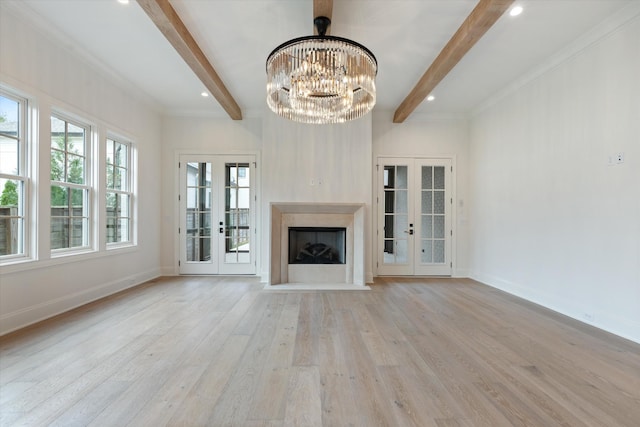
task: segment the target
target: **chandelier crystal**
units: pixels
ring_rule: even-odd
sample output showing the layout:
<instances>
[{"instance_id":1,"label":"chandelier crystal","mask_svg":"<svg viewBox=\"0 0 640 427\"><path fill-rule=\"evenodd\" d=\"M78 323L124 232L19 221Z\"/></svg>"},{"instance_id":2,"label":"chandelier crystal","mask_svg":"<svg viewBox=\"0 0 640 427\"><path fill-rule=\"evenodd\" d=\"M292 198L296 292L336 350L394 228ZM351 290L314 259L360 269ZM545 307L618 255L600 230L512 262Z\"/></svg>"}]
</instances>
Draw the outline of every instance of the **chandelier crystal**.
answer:
<instances>
[{"instance_id":1,"label":"chandelier crystal","mask_svg":"<svg viewBox=\"0 0 640 427\"><path fill-rule=\"evenodd\" d=\"M272 111L285 118L302 123L318 124L341 123L362 117L372 110L376 101L375 79L377 72L377 62L375 56L365 47L351 40L339 37L325 35L330 20L325 17L319 17L314 20L319 36L300 37L286 42L276 48L268 57L266 62L267 82L267 103Z\"/></svg>"}]
</instances>

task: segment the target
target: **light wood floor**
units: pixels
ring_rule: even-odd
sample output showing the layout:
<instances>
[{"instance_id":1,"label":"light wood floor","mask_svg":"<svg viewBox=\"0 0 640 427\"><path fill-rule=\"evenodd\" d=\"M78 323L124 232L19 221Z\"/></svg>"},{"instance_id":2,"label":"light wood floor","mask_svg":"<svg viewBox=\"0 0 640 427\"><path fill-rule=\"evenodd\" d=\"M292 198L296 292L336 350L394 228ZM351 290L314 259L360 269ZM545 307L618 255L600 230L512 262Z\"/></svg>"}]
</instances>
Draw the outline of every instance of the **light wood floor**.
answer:
<instances>
[{"instance_id":1,"label":"light wood floor","mask_svg":"<svg viewBox=\"0 0 640 427\"><path fill-rule=\"evenodd\" d=\"M183 277L161 279L116 295L0 339L0 425L205 426L481 426L640 426L640 346L469 280L437 279L378 279L370 291L267 292L253 279Z\"/></svg>"}]
</instances>

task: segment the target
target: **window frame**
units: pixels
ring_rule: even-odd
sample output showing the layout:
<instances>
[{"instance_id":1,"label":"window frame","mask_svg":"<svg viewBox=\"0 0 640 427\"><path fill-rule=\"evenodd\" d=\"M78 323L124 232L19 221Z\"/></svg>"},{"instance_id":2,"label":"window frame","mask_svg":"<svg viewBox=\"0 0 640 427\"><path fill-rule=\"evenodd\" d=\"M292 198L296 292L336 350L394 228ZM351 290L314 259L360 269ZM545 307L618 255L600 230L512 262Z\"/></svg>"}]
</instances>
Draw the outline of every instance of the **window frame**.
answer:
<instances>
[{"instance_id":1,"label":"window frame","mask_svg":"<svg viewBox=\"0 0 640 427\"><path fill-rule=\"evenodd\" d=\"M120 137L113 134L107 134L104 152L105 179L104 194L100 197L104 197L105 203L105 225L103 229L105 233L105 242L107 250L133 246L135 245L135 234L134 230L135 212L134 208L135 204L135 179L134 144L129 139ZM107 199L110 194L116 195L116 201L118 196L127 196L129 201L128 204L128 211L126 216L108 216L109 205ZM122 241L109 241L108 231L110 218L114 218L116 226L115 231L117 237L117 232L120 218L128 220L127 235L127 239ZM125 146L127 159L125 168L117 164L114 154L114 159L109 163L108 153L110 144L112 144L112 153L114 153L116 145ZM112 175L115 181L115 173L117 169L125 169L125 177L127 185L126 189L119 188L115 188L115 183L110 188L109 181L109 167L113 168Z\"/></svg>"},{"instance_id":2,"label":"window frame","mask_svg":"<svg viewBox=\"0 0 640 427\"><path fill-rule=\"evenodd\" d=\"M30 207L30 194L31 172L29 159L31 139L28 132L30 120L29 113L29 99L3 86L0 86L0 96L9 99L18 103L18 123L16 136L0 132L3 137L17 140L17 170L15 174L0 171L0 178L10 181L20 181L21 183L18 193L18 203L16 215L2 215L2 218L15 218L22 221L18 232L19 248L18 253L0 255L0 265L5 265L26 260L32 258L32 248L30 244L30 226L31 222ZM4 189L0 188L0 195Z\"/></svg>"},{"instance_id":3,"label":"window frame","mask_svg":"<svg viewBox=\"0 0 640 427\"><path fill-rule=\"evenodd\" d=\"M64 153L64 180L60 181L52 179L50 170L49 177L49 198L51 202L51 190L54 186L67 187L68 191L75 190L82 190L84 194L82 202L82 215L78 217L73 215L73 206L68 206L70 214L66 216L55 216L51 214L53 207L50 202L48 215L50 219L49 234L50 253L52 257L88 252L94 249L94 228L95 220L92 209L94 193L93 182L93 167L92 154L94 130L91 124L81 119L73 118L56 110L52 110L49 120L55 119L65 122L65 150L55 149ZM77 153L69 152L67 147L68 139L68 128L69 124L84 130L83 165L83 183L75 183L67 181L66 173L69 154L77 157ZM54 218L65 218L69 221L68 226L69 230L73 230L72 220L78 218L83 220L82 245L78 246L71 246L72 231L67 232L68 247L53 248L52 228ZM54 150L52 143L54 131L51 127L49 135L49 152L51 156ZM71 197L67 203L72 203Z\"/></svg>"}]
</instances>

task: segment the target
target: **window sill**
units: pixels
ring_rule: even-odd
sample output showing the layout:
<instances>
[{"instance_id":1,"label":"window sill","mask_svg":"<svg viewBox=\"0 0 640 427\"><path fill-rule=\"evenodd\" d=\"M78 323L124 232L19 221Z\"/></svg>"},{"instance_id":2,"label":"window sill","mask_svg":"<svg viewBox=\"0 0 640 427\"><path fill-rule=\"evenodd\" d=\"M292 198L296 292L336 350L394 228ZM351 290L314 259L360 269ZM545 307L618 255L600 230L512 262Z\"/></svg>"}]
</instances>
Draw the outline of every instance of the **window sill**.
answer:
<instances>
[{"instance_id":1,"label":"window sill","mask_svg":"<svg viewBox=\"0 0 640 427\"><path fill-rule=\"evenodd\" d=\"M115 256L127 253L134 253L137 249L137 245L120 246L103 250L97 251L90 249L80 251L53 253L49 259L44 259L40 260L29 258L24 258L17 260L0 264L0 275L30 271L90 260L98 259L107 256Z\"/></svg>"}]
</instances>

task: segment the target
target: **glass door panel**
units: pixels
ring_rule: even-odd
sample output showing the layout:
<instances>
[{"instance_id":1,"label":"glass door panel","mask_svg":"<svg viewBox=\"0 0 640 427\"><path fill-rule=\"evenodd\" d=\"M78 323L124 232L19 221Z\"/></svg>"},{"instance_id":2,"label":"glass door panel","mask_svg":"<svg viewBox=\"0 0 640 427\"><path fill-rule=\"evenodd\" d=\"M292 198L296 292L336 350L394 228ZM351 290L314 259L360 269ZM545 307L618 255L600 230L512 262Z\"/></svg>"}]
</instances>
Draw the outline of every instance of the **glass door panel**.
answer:
<instances>
[{"instance_id":1,"label":"glass door panel","mask_svg":"<svg viewBox=\"0 0 640 427\"><path fill-rule=\"evenodd\" d=\"M212 227L214 210L213 183L213 163L208 158L201 161L191 161L181 162L181 186L183 192L180 198L181 212L181 225L180 229L181 243L180 270L181 274L207 274L217 269L216 260L212 255Z\"/></svg>"},{"instance_id":2,"label":"glass door panel","mask_svg":"<svg viewBox=\"0 0 640 427\"><path fill-rule=\"evenodd\" d=\"M252 246L250 230L251 226L251 176L250 163L225 163L225 223L224 262L233 264L240 263L251 263L251 246Z\"/></svg>"},{"instance_id":3,"label":"glass door panel","mask_svg":"<svg viewBox=\"0 0 640 427\"><path fill-rule=\"evenodd\" d=\"M405 159L388 159L389 161L382 166L382 173L379 179L379 186L382 190L382 194L379 198L379 213L382 219L382 251L378 266L384 274L408 274L407 269L412 267L412 260L413 256L412 243L413 224L411 218L412 212L410 208L411 202L409 165L405 163Z\"/></svg>"}]
</instances>

